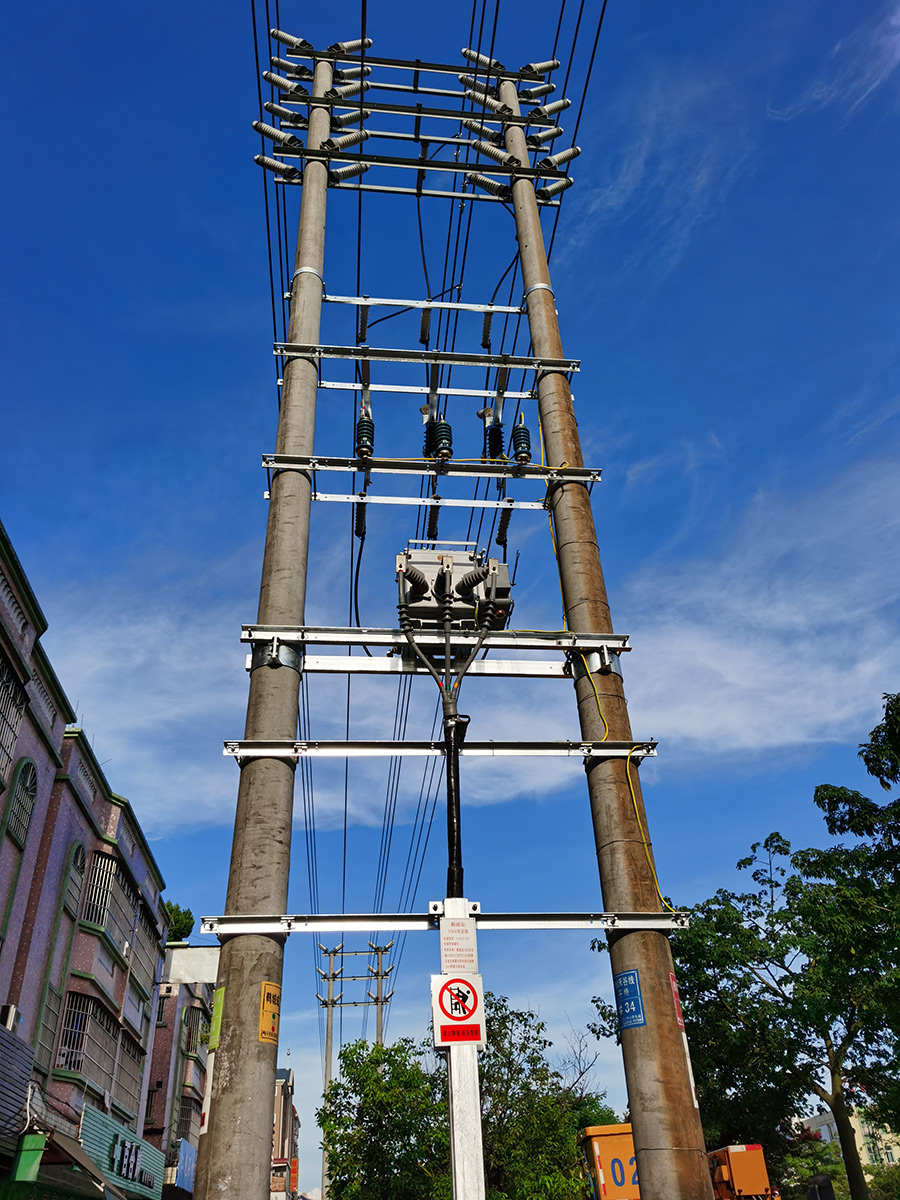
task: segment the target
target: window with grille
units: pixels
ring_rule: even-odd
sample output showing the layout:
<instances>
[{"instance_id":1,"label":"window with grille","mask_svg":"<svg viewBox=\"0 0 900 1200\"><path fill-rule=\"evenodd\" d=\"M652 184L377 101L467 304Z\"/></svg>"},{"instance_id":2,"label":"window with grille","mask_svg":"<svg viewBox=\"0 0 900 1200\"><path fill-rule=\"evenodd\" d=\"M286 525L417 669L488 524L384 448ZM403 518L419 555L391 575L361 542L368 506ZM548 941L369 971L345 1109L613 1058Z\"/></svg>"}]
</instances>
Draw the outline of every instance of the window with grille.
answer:
<instances>
[{"instance_id":1,"label":"window with grille","mask_svg":"<svg viewBox=\"0 0 900 1200\"><path fill-rule=\"evenodd\" d=\"M0 653L0 776L7 777L12 760L20 723L27 701L26 693L5 656Z\"/></svg>"},{"instance_id":2,"label":"window with grille","mask_svg":"<svg viewBox=\"0 0 900 1200\"><path fill-rule=\"evenodd\" d=\"M7 829L10 834L20 846L24 847L35 803L37 791L37 772L32 762L26 762L18 771Z\"/></svg>"},{"instance_id":3,"label":"window with grille","mask_svg":"<svg viewBox=\"0 0 900 1200\"><path fill-rule=\"evenodd\" d=\"M185 1010L185 1025L186 1029L185 1042L185 1055L199 1055L201 1046L201 1036L206 1024L202 1009L198 1007L190 1007Z\"/></svg>"},{"instance_id":4,"label":"window with grille","mask_svg":"<svg viewBox=\"0 0 900 1200\"><path fill-rule=\"evenodd\" d=\"M83 920L103 927L119 950L124 952L124 946L132 942L137 903L137 893L118 861L113 855L97 851L93 856L91 876L82 914Z\"/></svg>"},{"instance_id":5,"label":"window with grille","mask_svg":"<svg viewBox=\"0 0 900 1200\"><path fill-rule=\"evenodd\" d=\"M35 1054L35 1064L45 1071L49 1070L60 1016L62 997L61 993L51 986L48 990L42 1015L38 1041Z\"/></svg>"},{"instance_id":6,"label":"window with grille","mask_svg":"<svg viewBox=\"0 0 900 1200\"><path fill-rule=\"evenodd\" d=\"M83 845L79 845L75 848L67 880L66 891L64 899L65 906L73 916L77 915L78 907L83 886L86 863L86 852Z\"/></svg>"},{"instance_id":7,"label":"window with grille","mask_svg":"<svg viewBox=\"0 0 900 1200\"><path fill-rule=\"evenodd\" d=\"M132 976L141 984L148 995L152 992L155 981L158 957L159 935L155 922L143 905L141 905L134 937L132 967Z\"/></svg>"},{"instance_id":8,"label":"window with grille","mask_svg":"<svg viewBox=\"0 0 900 1200\"><path fill-rule=\"evenodd\" d=\"M114 1093L118 1101L127 1109L136 1113L139 1103L144 1054L143 1049L137 1041L123 1031L121 1035L121 1050Z\"/></svg>"},{"instance_id":9,"label":"window with grille","mask_svg":"<svg viewBox=\"0 0 900 1200\"><path fill-rule=\"evenodd\" d=\"M196 1147L199 1139L201 1123L201 1104L194 1098L184 1096L181 1098L176 1133L176 1138L185 1138Z\"/></svg>"},{"instance_id":10,"label":"window with grille","mask_svg":"<svg viewBox=\"0 0 900 1200\"><path fill-rule=\"evenodd\" d=\"M114 1074L118 1036L118 1024L115 1017L97 1000L81 993L68 993L56 1064L57 1069L76 1072L91 1080L105 1091L111 1088Z\"/></svg>"}]
</instances>

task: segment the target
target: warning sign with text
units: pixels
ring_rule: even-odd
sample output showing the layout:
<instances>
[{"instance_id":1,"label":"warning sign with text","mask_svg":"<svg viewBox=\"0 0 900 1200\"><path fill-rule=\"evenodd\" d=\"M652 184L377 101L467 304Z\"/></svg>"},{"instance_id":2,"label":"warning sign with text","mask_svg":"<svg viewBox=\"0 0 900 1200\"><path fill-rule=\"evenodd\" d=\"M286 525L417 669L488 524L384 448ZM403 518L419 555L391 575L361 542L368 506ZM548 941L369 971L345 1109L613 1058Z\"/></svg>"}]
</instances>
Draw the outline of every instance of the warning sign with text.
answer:
<instances>
[{"instance_id":1,"label":"warning sign with text","mask_svg":"<svg viewBox=\"0 0 900 1200\"><path fill-rule=\"evenodd\" d=\"M445 974L432 976L432 1011L435 1047L445 1047L462 1043L474 1043L481 1049L485 1041L484 1028L483 991L480 974L468 973L464 974Z\"/></svg>"},{"instance_id":2,"label":"warning sign with text","mask_svg":"<svg viewBox=\"0 0 900 1200\"><path fill-rule=\"evenodd\" d=\"M280 1015L281 989L279 984L265 980L261 986L261 994L259 1018L259 1041L271 1043L277 1045Z\"/></svg>"},{"instance_id":3,"label":"warning sign with text","mask_svg":"<svg viewBox=\"0 0 900 1200\"><path fill-rule=\"evenodd\" d=\"M476 921L472 918L444 917L440 921L441 971L443 975L469 974L477 974L478 968L476 946Z\"/></svg>"}]
</instances>

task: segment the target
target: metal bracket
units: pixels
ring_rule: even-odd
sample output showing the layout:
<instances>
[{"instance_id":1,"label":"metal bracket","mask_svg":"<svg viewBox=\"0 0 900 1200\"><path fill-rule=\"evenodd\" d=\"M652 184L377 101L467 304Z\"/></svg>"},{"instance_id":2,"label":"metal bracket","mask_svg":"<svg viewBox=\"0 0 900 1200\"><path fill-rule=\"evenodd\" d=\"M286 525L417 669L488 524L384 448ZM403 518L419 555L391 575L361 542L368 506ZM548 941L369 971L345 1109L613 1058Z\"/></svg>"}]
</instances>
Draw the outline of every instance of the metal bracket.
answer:
<instances>
[{"instance_id":1,"label":"metal bracket","mask_svg":"<svg viewBox=\"0 0 900 1200\"><path fill-rule=\"evenodd\" d=\"M547 290L555 301L555 294L552 288L549 284L539 282L528 287L523 294L522 307L524 309L528 296L533 292L537 290Z\"/></svg>"},{"instance_id":2,"label":"metal bracket","mask_svg":"<svg viewBox=\"0 0 900 1200\"><path fill-rule=\"evenodd\" d=\"M352 740L340 741L310 739L293 741L283 740L225 741L223 755L233 757L240 763L254 759L271 758L294 762L310 757L329 757L333 758L414 756L439 757L447 753L444 740L401 741L397 740ZM631 758L635 761L657 756L657 741L634 742L612 741L549 741L511 742L499 741L475 742L466 741L458 751L461 756L475 757L550 756L603 760Z\"/></svg>"},{"instance_id":3,"label":"metal bracket","mask_svg":"<svg viewBox=\"0 0 900 1200\"><path fill-rule=\"evenodd\" d=\"M358 645L381 646L401 649L408 644L402 630L387 628L242 625L241 642L271 641L273 635L292 644L304 646L319 645L350 646ZM590 654L605 646L614 654L629 651L628 635L579 633L566 630L542 631L490 630L484 638L483 646L490 650L525 651L558 651ZM477 631L452 631L451 644L454 649L472 648L481 637ZM411 635L421 647L443 646L443 636L432 631L414 630Z\"/></svg>"},{"instance_id":4,"label":"metal bracket","mask_svg":"<svg viewBox=\"0 0 900 1200\"><path fill-rule=\"evenodd\" d=\"M297 649L296 644L292 644L286 641L278 634L273 634L267 641L256 641L248 658L248 668L251 672L260 667L278 668L286 666L300 673L303 668L303 659L302 652Z\"/></svg>"},{"instance_id":5,"label":"metal bracket","mask_svg":"<svg viewBox=\"0 0 900 1200\"><path fill-rule=\"evenodd\" d=\"M596 651L585 653L575 650L567 652L573 676L576 681L588 674L617 674L621 679L622 673L618 653L610 651L609 647L601 644Z\"/></svg>"},{"instance_id":6,"label":"metal bracket","mask_svg":"<svg viewBox=\"0 0 900 1200\"><path fill-rule=\"evenodd\" d=\"M413 475L423 477L499 478L532 480L549 484L568 482L595 483L601 480L601 469L544 466L537 464L520 464L514 461L503 462L489 461L475 463L445 461L368 458L364 460L332 456L310 456L266 454L262 458L262 465L265 469L307 471L332 471L352 473Z\"/></svg>"},{"instance_id":7,"label":"metal bracket","mask_svg":"<svg viewBox=\"0 0 900 1200\"><path fill-rule=\"evenodd\" d=\"M300 266L294 272L292 278L292 284L298 275L303 274L311 274L316 276L321 282L323 295L325 294L325 282L323 276L317 269L310 266Z\"/></svg>"},{"instance_id":8,"label":"metal bracket","mask_svg":"<svg viewBox=\"0 0 900 1200\"><path fill-rule=\"evenodd\" d=\"M437 931L444 912L444 902L432 901L426 914L407 913L276 915L233 915L202 917L200 932L224 938L241 935L287 935L293 933L396 931L400 932ZM675 931L688 928L691 914L687 911L610 913L601 912L483 913L479 904L469 903L477 931L543 929L604 931L621 933L641 931Z\"/></svg>"},{"instance_id":9,"label":"metal bracket","mask_svg":"<svg viewBox=\"0 0 900 1200\"><path fill-rule=\"evenodd\" d=\"M349 346L275 342L273 353L278 357L311 359L320 361L330 359L364 361L376 361L456 366L489 367L501 367L548 372L574 373L580 371L580 360L497 354L470 354L450 351L395 349L359 345Z\"/></svg>"}]
</instances>

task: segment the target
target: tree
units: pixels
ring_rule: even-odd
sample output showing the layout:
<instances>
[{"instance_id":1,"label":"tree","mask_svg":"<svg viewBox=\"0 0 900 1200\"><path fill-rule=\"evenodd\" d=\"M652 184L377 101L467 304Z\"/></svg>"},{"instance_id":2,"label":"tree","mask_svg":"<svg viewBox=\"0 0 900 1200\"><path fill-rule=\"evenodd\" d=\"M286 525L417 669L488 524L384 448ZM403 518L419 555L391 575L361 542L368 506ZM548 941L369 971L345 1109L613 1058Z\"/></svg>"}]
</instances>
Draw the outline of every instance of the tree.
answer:
<instances>
[{"instance_id":1,"label":"tree","mask_svg":"<svg viewBox=\"0 0 900 1200\"><path fill-rule=\"evenodd\" d=\"M851 1107L876 1104L876 1116L896 1111L898 1092L898 1035L900 1023L900 800L882 806L849 789L822 785L813 796L832 838L850 835L851 841L796 852L777 832L755 845L737 867L751 872L756 889L741 893L724 890L694 908L690 930L678 933L673 941L696 1080L708 1139L714 1142L755 1140L763 1143L771 1164L782 1165L792 1149L791 1121L811 1094L834 1114L852 1200L866 1200L868 1191L850 1121ZM885 718L859 752L867 767L883 783L896 780L900 755L900 695L886 696Z\"/></svg>"},{"instance_id":2,"label":"tree","mask_svg":"<svg viewBox=\"0 0 900 1200\"><path fill-rule=\"evenodd\" d=\"M360 1041L342 1049L340 1056L341 1079L330 1086L318 1116L329 1161L332 1200L360 1200L377 1195L382 1200L449 1200L451 1189L445 1061L425 1047L402 1040L389 1047L370 1046ZM512 1010L506 998L485 994L487 1048L479 1059L487 1200L584 1200L586 1185L579 1158L578 1134L585 1125L615 1123L616 1114L586 1087L587 1060L574 1051L580 1067L568 1082L548 1063L544 1023L532 1012Z\"/></svg>"},{"instance_id":3,"label":"tree","mask_svg":"<svg viewBox=\"0 0 900 1200\"><path fill-rule=\"evenodd\" d=\"M166 901L165 905L169 916L169 927L167 935L167 943L173 943L183 941L188 938L194 926L194 918L190 909L183 909L173 902Z\"/></svg>"},{"instance_id":4,"label":"tree","mask_svg":"<svg viewBox=\"0 0 900 1200\"><path fill-rule=\"evenodd\" d=\"M343 1047L339 1056L341 1078L330 1085L317 1116L328 1158L332 1200L421 1200L442 1195L438 1182L449 1174L449 1156L446 1113L440 1080L424 1068L423 1051L406 1038L390 1046L370 1045L362 1040Z\"/></svg>"}]
</instances>

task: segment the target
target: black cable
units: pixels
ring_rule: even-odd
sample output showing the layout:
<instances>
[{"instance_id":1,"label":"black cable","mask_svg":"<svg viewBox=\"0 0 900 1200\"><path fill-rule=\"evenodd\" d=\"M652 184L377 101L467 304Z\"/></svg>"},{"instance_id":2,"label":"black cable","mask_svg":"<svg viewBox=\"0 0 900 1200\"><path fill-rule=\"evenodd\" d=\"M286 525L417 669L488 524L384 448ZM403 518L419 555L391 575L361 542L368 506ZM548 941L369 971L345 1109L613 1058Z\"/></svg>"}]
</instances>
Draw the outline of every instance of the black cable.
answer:
<instances>
[{"instance_id":1,"label":"black cable","mask_svg":"<svg viewBox=\"0 0 900 1200\"><path fill-rule=\"evenodd\" d=\"M273 335L273 342L279 342L275 294L274 271L272 259L272 241L268 189L268 172L262 170L266 229ZM255 0L251 0L251 16L252 20L259 112L260 120L264 114L262 95L256 8ZM274 360L276 381L280 378L279 360L276 355ZM265 138L261 135L262 154L266 151Z\"/></svg>"}]
</instances>

